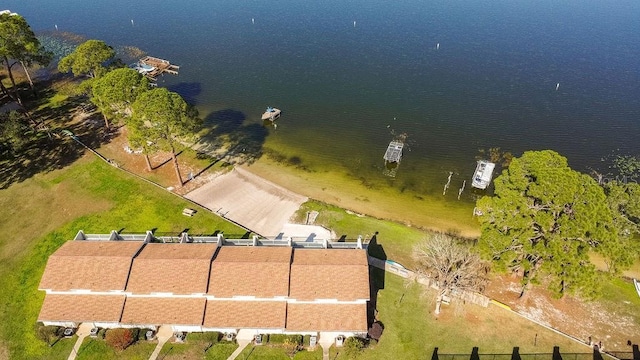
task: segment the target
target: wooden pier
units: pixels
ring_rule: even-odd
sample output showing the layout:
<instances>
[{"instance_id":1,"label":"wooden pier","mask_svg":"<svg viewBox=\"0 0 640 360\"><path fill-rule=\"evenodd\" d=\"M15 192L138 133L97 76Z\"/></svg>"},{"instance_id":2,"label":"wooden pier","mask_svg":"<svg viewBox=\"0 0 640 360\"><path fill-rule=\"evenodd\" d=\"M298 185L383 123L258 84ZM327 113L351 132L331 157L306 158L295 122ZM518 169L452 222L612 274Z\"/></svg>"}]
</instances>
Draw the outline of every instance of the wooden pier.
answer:
<instances>
[{"instance_id":1,"label":"wooden pier","mask_svg":"<svg viewBox=\"0 0 640 360\"><path fill-rule=\"evenodd\" d=\"M402 151L404 146L404 143L397 141L391 141L389 144L384 156L384 159L389 162L394 162L399 163L401 159L402 155Z\"/></svg>"},{"instance_id":2,"label":"wooden pier","mask_svg":"<svg viewBox=\"0 0 640 360\"><path fill-rule=\"evenodd\" d=\"M158 76L167 73L174 75L178 75L179 66L172 64L166 60L149 56L147 56L139 60L138 65L142 65L136 69L150 79L154 81L156 80Z\"/></svg>"}]
</instances>

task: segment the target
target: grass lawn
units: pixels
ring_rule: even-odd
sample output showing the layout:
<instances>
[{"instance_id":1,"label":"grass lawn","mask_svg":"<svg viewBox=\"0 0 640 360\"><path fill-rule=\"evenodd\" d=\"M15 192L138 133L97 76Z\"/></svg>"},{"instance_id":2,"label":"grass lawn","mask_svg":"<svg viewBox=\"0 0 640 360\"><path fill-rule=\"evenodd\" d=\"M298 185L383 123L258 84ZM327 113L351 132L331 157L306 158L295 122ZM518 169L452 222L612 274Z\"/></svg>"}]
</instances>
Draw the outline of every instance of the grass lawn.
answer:
<instances>
[{"instance_id":1,"label":"grass lawn","mask_svg":"<svg viewBox=\"0 0 640 360\"><path fill-rule=\"evenodd\" d=\"M284 348L280 346L272 344L266 344L257 346L249 345L240 353L236 359L241 360L255 359L266 360L287 360L292 359L286 353ZM295 360L322 360L322 350L319 346L313 351L301 351L296 353L293 358Z\"/></svg>"},{"instance_id":2,"label":"grass lawn","mask_svg":"<svg viewBox=\"0 0 640 360\"><path fill-rule=\"evenodd\" d=\"M223 231L227 234L241 234L245 232L210 212L200 211L193 217L186 217L181 214L183 207L194 206L163 190L133 178L90 155L82 158L69 167L37 175L0 191L0 227L9 235L0 239L0 259L4 265L0 269L0 334L5 352L9 350L12 358L34 359L47 358L59 345L50 348L35 337L34 327L44 296L37 288L48 257L64 242L73 238L78 230L82 229L90 233L104 233L114 230L122 230L126 233L139 232L155 229L157 233L177 234L187 228L191 234L211 234L217 231Z\"/></svg>"},{"instance_id":3,"label":"grass lawn","mask_svg":"<svg viewBox=\"0 0 640 360\"><path fill-rule=\"evenodd\" d=\"M408 267L414 263L410 256L411 250L416 243L425 238L426 234L423 230L413 228L391 221L381 220L366 216L359 216L332 205L310 200L302 205L296 216L299 222L303 222L308 211L318 211L319 213L315 223L333 229L338 237L345 235L352 240L361 234L364 240L368 241L377 233L377 243L382 246L371 252L373 256L391 259Z\"/></svg>"},{"instance_id":4,"label":"grass lawn","mask_svg":"<svg viewBox=\"0 0 640 360\"><path fill-rule=\"evenodd\" d=\"M492 305L486 308L477 305L461 304L445 306L437 319L432 315L433 301L422 295L422 288L418 285L407 286L402 278L394 275L387 274L384 280L384 289L378 293L378 319L384 324L384 331L379 343L365 350L358 359L424 359L430 357L435 347L439 347L439 353L463 353L470 354L473 347L478 346L481 353L511 353L513 346L520 346L520 353L552 352L554 346L560 346L561 352L590 352L589 348L528 321L511 312ZM332 360L338 352L337 359L348 359L344 354L339 353L340 349L332 348Z\"/></svg>"},{"instance_id":5,"label":"grass lawn","mask_svg":"<svg viewBox=\"0 0 640 360\"><path fill-rule=\"evenodd\" d=\"M147 360L153 352L157 344L156 342L149 342L143 341L132 345L123 351L117 351L110 347L104 340L95 338L85 338L82 345L79 350L76 359L81 360L99 360L122 359L124 358L132 360Z\"/></svg>"},{"instance_id":6,"label":"grass lawn","mask_svg":"<svg viewBox=\"0 0 640 360\"><path fill-rule=\"evenodd\" d=\"M206 339L206 334L191 333L187 335L186 343L166 343L163 347L158 357L159 359L168 360L194 360L198 359L215 360L226 360L238 347L238 343L226 342L220 342L213 345Z\"/></svg>"}]
</instances>

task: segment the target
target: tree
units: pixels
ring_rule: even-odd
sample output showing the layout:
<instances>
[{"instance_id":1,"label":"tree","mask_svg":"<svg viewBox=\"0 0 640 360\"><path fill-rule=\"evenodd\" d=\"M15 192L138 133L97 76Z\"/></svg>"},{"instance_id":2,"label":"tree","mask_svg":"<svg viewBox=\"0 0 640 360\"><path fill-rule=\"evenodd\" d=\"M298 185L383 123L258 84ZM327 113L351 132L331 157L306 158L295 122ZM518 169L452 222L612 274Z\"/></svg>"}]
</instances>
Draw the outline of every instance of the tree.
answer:
<instances>
[{"instance_id":1,"label":"tree","mask_svg":"<svg viewBox=\"0 0 640 360\"><path fill-rule=\"evenodd\" d=\"M25 123L21 114L15 111L11 111L4 114L0 114L0 145L2 145L13 153L17 152L33 138L31 130Z\"/></svg>"},{"instance_id":2,"label":"tree","mask_svg":"<svg viewBox=\"0 0 640 360\"><path fill-rule=\"evenodd\" d=\"M92 94L91 101L96 105L103 115L105 122L105 126L109 129L109 118L115 120L117 116L124 117L130 117L132 113L132 106L139 94L149 90L150 88L148 79L133 69L127 68L119 68L111 71L95 81L92 85Z\"/></svg>"},{"instance_id":3,"label":"tree","mask_svg":"<svg viewBox=\"0 0 640 360\"><path fill-rule=\"evenodd\" d=\"M92 78L98 78L104 74L105 70L103 64L112 59L115 55L115 50L102 41L98 40L88 40L81 44L70 54L61 59L58 65L59 72L72 72L74 76L86 75Z\"/></svg>"},{"instance_id":4,"label":"tree","mask_svg":"<svg viewBox=\"0 0 640 360\"><path fill-rule=\"evenodd\" d=\"M201 121L198 117L197 110L186 103L180 95L163 88L156 88L140 94L133 105L133 114L129 125L131 143L135 146L141 146L144 150L148 168L151 170L148 154L151 151L162 150L171 152L174 167L179 184L183 186L176 155L176 147L179 143L178 139L184 139L193 135L196 130L201 126Z\"/></svg>"},{"instance_id":5,"label":"tree","mask_svg":"<svg viewBox=\"0 0 640 360\"><path fill-rule=\"evenodd\" d=\"M36 335L40 340L44 341L47 345L52 346L61 338L63 329L57 326L45 326L40 323L37 327Z\"/></svg>"},{"instance_id":6,"label":"tree","mask_svg":"<svg viewBox=\"0 0 640 360\"><path fill-rule=\"evenodd\" d=\"M514 158L509 167L496 179L494 196L486 196L477 201L477 207L480 213L481 233L480 242L498 267L509 270L522 277L522 297L529 283L536 281L539 273L548 275L549 287L558 297L570 293L578 293L588 296L596 296L599 289L599 276L588 257L590 250L596 250L606 258L612 257L608 251L619 240L603 189L590 177L573 170L568 166L566 158L551 150L526 152L519 158Z\"/></svg>"},{"instance_id":7,"label":"tree","mask_svg":"<svg viewBox=\"0 0 640 360\"><path fill-rule=\"evenodd\" d=\"M639 250L638 236L640 233L640 185L634 182L630 183L626 183L616 180L604 184L604 190L607 197L607 204L612 213L613 223L617 232L620 241L603 244L603 251L611 255L605 261L609 271L616 274L632 265L634 261L638 258Z\"/></svg>"},{"instance_id":8,"label":"tree","mask_svg":"<svg viewBox=\"0 0 640 360\"><path fill-rule=\"evenodd\" d=\"M52 58L52 54L44 49L40 44L34 33L24 18L18 14L12 13L4 13L0 15L0 57L6 69L12 84L13 96L14 100L21 104L22 102L18 94L15 80L13 74L12 67L16 64L21 64L29 81L32 90L35 92L32 80L26 67L36 63L47 66ZM7 90L2 85L3 91Z\"/></svg>"},{"instance_id":9,"label":"tree","mask_svg":"<svg viewBox=\"0 0 640 360\"><path fill-rule=\"evenodd\" d=\"M343 350L344 353L348 359L354 359L358 358L363 351L366 345L364 339L357 337L349 337L344 341Z\"/></svg>"},{"instance_id":10,"label":"tree","mask_svg":"<svg viewBox=\"0 0 640 360\"><path fill-rule=\"evenodd\" d=\"M411 254L416 263L416 272L434 280L439 290L436 296L436 302L435 315L439 314L443 298L458 290L467 291L482 291L486 283L489 268L479 255L472 252L470 248L458 243L452 238L443 234L437 233L432 235L424 241L415 245Z\"/></svg>"},{"instance_id":11,"label":"tree","mask_svg":"<svg viewBox=\"0 0 640 360\"><path fill-rule=\"evenodd\" d=\"M135 338L131 329L121 328L117 328L115 329L109 329L106 333L105 337L105 341L108 345L117 350L121 351L125 349L133 343Z\"/></svg>"}]
</instances>

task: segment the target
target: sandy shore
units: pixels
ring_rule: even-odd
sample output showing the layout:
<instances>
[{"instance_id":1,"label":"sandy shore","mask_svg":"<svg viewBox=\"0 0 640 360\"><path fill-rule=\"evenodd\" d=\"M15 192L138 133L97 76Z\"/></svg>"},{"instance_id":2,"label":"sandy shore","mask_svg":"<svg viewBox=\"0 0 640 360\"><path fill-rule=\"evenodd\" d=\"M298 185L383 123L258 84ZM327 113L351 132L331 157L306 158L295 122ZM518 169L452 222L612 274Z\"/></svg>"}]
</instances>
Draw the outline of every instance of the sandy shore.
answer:
<instances>
[{"instance_id":1,"label":"sandy shore","mask_svg":"<svg viewBox=\"0 0 640 360\"><path fill-rule=\"evenodd\" d=\"M389 189L369 189L351 180L344 178L343 174L328 172L306 172L277 164L266 159L262 158L250 166L245 165L238 168L244 169L262 178L301 195L359 213L365 214L376 218L393 220L410 226L457 234L466 237L478 237L480 233L479 225L472 216L472 206L448 203L439 199L419 198L409 194L400 194Z\"/></svg>"}]
</instances>

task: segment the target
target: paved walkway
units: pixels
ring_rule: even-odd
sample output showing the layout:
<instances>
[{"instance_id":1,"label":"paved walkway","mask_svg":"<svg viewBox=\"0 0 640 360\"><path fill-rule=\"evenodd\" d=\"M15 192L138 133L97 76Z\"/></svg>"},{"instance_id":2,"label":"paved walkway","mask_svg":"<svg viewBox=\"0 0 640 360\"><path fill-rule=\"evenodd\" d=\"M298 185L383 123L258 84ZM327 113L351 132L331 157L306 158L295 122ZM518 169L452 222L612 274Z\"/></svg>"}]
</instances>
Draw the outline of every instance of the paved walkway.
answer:
<instances>
[{"instance_id":1,"label":"paved walkway","mask_svg":"<svg viewBox=\"0 0 640 360\"><path fill-rule=\"evenodd\" d=\"M165 343L170 340L173 336L173 332L171 326L161 326L158 331L156 335L158 342L156 347L148 360L156 360Z\"/></svg>"},{"instance_id":2,"label":"paved walkway","mask_svg":"<svg viewBox=\"0 0 640 360\"><path fill-rule=\"evenodd\" d=\"M80 348L85 338L89 335L92 328L93 328L93 324L89 323L82 323L77 329L76 334L78 338L67 360L73 360L76 358Z\"/></svg>"},{"instance_id":3,"label":"paved walkway","mask_svg":"<svg viewBox=\"0 0 640 360\"><path fill-rule=\"evenodd\" d=\"M328 334L330 333L325 334L321 333L319 338L317 344L321 346L323 351L323 360L328 360L330 359L330 355L329 353L330 347L334 344L335 340L334 334Z\"/></svg>"},{"instance_id":4,"label":"paved walkway","mask_svg":"<svg viewBox=\"0 0 640 360\"><path fill-rule=\"evenodd\" d=\"M251 344L252 340L244 339L237 339L238 347L227 359L228 360L234 360L244 349L246 347L250 344Z\"/></svg>"}]
</instances>

